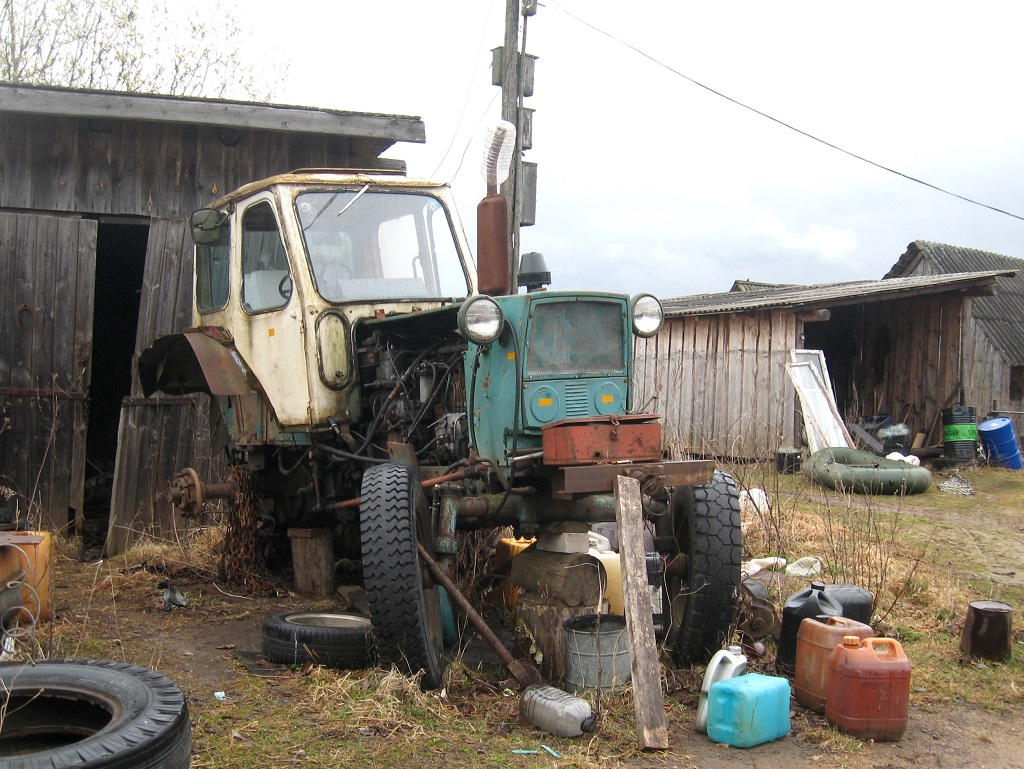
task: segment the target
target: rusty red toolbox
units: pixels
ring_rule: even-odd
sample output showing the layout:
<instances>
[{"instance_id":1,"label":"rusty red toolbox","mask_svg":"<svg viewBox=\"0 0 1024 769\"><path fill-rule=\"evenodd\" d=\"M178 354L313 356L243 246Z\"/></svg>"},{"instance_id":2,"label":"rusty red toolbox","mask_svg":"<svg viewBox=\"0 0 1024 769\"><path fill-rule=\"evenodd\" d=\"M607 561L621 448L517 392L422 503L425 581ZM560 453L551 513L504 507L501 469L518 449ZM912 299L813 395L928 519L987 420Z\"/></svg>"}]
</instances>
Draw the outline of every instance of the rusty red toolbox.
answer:
<instances>
[{"instance_id":1,"label":"rusty red toolbox","mask_svg":"<svg viewBox=\"0 0 1024 769\"><path fill-rule=\"evenodd\" d=\"M601 416L562 420L543 427L542 433L544 464L560 466L620 461L658 461L662 459L661 428L657 414Z\"/></svg>"}]
</instances>

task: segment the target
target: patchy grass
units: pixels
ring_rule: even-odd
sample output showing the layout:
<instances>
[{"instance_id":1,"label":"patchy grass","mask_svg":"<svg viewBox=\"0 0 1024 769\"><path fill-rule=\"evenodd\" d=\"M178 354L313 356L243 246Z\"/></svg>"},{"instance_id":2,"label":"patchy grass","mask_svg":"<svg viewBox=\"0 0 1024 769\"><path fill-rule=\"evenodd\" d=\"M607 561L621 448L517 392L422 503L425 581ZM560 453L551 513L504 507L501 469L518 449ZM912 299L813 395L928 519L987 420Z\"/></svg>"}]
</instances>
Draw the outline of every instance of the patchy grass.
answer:
<instances>
[{"instance_id":1,"label":"patchy grass","mask_svg":"<svg viewBox=\"0 0 1024 769\"><path fill-rule=\"evenodd\" d=\"M1024 703L1024 633L1019 628L1013 635L1013 659L1003 664L965 660L958 644L968 602L982 598L1001 600L1018 607L1024 605L1024 587L1020 581L996 581L1000 575L1015 577L1023 531L1019 519L1019 500L1024 498L1024 474L993 468L973 468L960 471L976 491L972 496L941 492L934 486L925 494L902 497L870 497L832 492L816 487L804 475L782 476L758 466L735 468L742 486L765 488L773 505L770 511L755 512L747 523L746 556L780 555L790 560L811 554L823 559L825 582L851 582L871 590L875 597L875 631L898 639L913 664L912 702L928 705L954 701L1001 711ZM789 591L804 587L807 580L777 579L774 594L781 605ZM999 547L1018 556L999 567Z\"/></svg>"},{"instance_id":2,"label":"patchy grass","mask_svg":"<svg viewBox=\"0 0 1024 769\"><path fill-rule=\"evenodd\" d=\"M146 543L113 560L75 565L74 598L60 598L66 609L36 631L42 656L80 656L115 659L153 666L177 680L188 696L193 725L193 768L256 769L304 764L330 766L551 766L587 769L663 761L638 751L631 689L596 699L592 691L584 695L603 714L598 734L570 741L535 730L518 717L518 695L495 687L504 671L477 668L460 660L450 666L441 692L422 692L415 683L390 671L283 671L278 677L257 677L244 672L233 654L231 628L310 599L230 597L215 582L224 530L217 527L190 532L181 542ZM991 597L1024 607L1024 581L999 573L1017 570L1024 537L1018 503L1024 496L1024 475L986 469L963 471L977 493L969 497L933 491L908 498L863 497L823 491L802 475L779 475L767 465L733 467L741 486L765 489L772 505L746 520L745 556L821 557L827 581L852 581L876 592L876 631L899 639L914 665L911 700L922 709L940 711L953 703L968 703L995 713L1020 713L1024 689L1024 634L1014 633L1014 659L1003 665L964 660L958 642L968 601ZM678 746L672 763L699 766L702 761L683 754L708 742L691 731L703 669L662 669L670 734L695 741ZM824 718L796 709L793 733L833 767L862 766L867 746L830 728ZM479 602L487 590L473 579L486 571L490 543L477 533L460 552L459 582ZM224 701L213 698L214 680L202 665L204 655L224 655L232 672ZM227 628L218 639L184 659L178 646L187 629L195 636L212 623ZM188 586L189 608L163 613L160 606L162 579ZM808 580L777 576L769 589L778 609L789 594L806 586ZM771 654L751 667L773 674ZM1001 547L1019 556L1001 566ZM542 750L544 744L562 755L557 760ZM517 749L539 750L538 754L512 754ZM61 551L67 559L76 549L66 545Z\"/></svg>"}]
</instances>

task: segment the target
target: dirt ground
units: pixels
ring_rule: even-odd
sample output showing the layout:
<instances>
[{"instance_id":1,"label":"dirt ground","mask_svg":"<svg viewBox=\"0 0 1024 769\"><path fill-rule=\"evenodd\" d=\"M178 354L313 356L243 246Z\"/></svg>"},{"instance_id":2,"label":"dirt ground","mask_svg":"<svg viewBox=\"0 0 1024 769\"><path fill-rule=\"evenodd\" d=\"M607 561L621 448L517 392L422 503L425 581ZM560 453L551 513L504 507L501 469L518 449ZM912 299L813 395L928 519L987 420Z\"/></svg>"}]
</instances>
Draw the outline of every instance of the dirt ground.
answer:
<instances>
[{"instance_id":1,"label":"dirt ground","mask_svg":"<svg viewBox=\"0 0 1024 769\"><path fill-rule=\"evenodd\" d=\"M214 692L238 692L260 672L259 659L262 620L272 613L304 609L347 610L342 598L315 601L288 593L270 599L236 596L208 581L176 585L190 598L190 606L163 611L159 575L143 571L126 573L123 565L105 561L84 563L66 555L60 557L52 596L58 622L40 627L41 642L46 643L48 633L78 634L84 639L69 645L67 637L60 644L64 655L105 656L152 667L173 678L186 693L193 716L215 706ZM824 720L793 703L793 731L780 741L745 750L716 745L692 729L689 721L674 721L670 735L671 750L627 760L625 764L701 768L830 766L861 767L971 767L975 769L1024 768L1024 721L1019 700L997 713L962 702L932 703L912 692L910 723L904 739L896 743L863 744L858 748L827 752L812 735L826 726ZM968 550L993 583L1020 584L1024 576L1024 520L1016 507L995 504L981 492L966 505L912 510L912 514L936 521L935 536ZM544 765L569 766L566 762L550 761ZM541 765L534 756L525 766ZM606 766L619 763L609 756ZM1015 643L1015 658L1023 652Z\"/></svg>"}]
</instances>

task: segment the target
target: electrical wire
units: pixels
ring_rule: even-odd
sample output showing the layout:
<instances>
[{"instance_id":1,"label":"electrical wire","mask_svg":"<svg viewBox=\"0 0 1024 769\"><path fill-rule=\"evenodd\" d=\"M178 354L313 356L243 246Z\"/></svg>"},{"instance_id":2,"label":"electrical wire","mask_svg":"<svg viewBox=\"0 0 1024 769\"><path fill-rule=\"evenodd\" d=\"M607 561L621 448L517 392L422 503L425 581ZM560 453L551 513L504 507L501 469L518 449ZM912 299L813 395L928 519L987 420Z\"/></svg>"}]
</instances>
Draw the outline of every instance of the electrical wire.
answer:
<instances>
[{"instance_id":1,"label":"electrical wire","mask_svg":"<svg viewBox=\"0 0 1024 769\"><path fill-rule=\"evenodd\" d=\"M430 178L435 178L448 158L454 146L465 117L473 90L473 84L480 69L480 62L486 47L487 34L491 16L496 0L492 0L488 8L481 34L480 43L476 59L476 63L471 74L457 124L452 133L451 140L442 158L438 163Z\"/></svg>"},{"instance_id":2,"label":"electrical wire","mask_svg":"<svg viewBox=\"0 0 1024 769\"><path fill-rule=\"evenodd\" d=\"M592 24L566 10L555 0L547 0L555 7L571 19L631 50L655 64L699 87L731 103L827 147L879 169L939 192L983 208L1024 221L1024 216L994 206L959 194L864 157L805 131L721 92L683 73L639 48Z\"/></svg>"}]
</instances>

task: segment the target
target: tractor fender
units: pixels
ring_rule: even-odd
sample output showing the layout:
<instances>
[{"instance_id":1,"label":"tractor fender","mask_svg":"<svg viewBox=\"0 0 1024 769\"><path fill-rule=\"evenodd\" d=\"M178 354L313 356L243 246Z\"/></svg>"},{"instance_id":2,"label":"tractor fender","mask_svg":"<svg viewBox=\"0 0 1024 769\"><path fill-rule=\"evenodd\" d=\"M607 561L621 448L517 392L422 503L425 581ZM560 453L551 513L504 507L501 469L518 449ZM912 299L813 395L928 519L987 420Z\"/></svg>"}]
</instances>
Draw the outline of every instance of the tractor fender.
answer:
<instances>
[{"instance_id":1,"label":"tractor fender","mask_svg":"<svg viewBox=\"0 0 1024 769\"><path fill-rule=\"evenodd\" d=\"M227 330L219 327L201 327L159 337L138 358L138 369L143 393L147 397L158 390L171 395L180 395L202 392L217 396L243 395L263 390L235 347L233 339Z\"/></svg>"}]
</instances>

